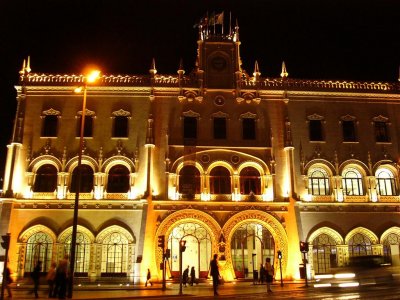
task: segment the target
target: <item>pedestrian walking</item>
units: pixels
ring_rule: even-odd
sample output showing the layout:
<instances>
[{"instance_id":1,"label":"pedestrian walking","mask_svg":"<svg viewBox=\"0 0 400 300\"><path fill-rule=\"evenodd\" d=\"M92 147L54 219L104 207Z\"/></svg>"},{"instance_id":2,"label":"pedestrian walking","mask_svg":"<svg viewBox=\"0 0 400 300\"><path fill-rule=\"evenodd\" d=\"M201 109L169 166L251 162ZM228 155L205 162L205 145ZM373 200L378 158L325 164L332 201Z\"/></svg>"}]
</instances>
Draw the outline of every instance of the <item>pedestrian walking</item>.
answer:
<instances>
[{"instance_id":1,"label":"pedestrian walking","mask_svg":"<svg viewBox=\"0 0 400 300\"><path fill-rule=\"evenodd\" d=\"M13 281L13 279L11 277L11 271L9 267L6 267L5 272L5 287L7 291L9 299L10 298L12 298L12 294L11 290L10 285Z\"/></svg>"},{"instance_id":2,"label":"pedestrian walking","mask_svg":"<svg viewBox=\"0 0 400 300\"><path fill-rule=\"evenodd\" d=\"M260 272L259 283L262 284L264 283L265 279L265 269L263 264L261 264L260 267Z\"/></svg>"},{"instance_id":3,"label":"pedestrian walking","mask_svg":"<svg viewBox=\"0 0 400 300\"><path fill-rule=\"evenodd\" d=\"M51 298L55 296L54 293L54 288L56 276L56 263L54 262L52 262L49 270L47 273L46 278L48 285L48 297Z\"/></svg>"},{"instance_id":4,"label":"pedestrian walking","mask_svg":"<svg viewBox=\"0 0 400 300\"><path fill-rule=\"evenodd\" d=\"M188 282L189 276L189 266L186 266L188 267L184 270L183 275L183 280L182 282L185 287L186 287Z\"/></svg>"},{"instance_id":5,"label":"pedestrian walking","mask_svg":"<svg viewBox=\"0 0 400 300\"><path fill-rule=\"evenodd\" d=\"M193 286L195 282L195 268L193 265L190 272L190 285Z\"/></svg>"},{"instance_id":6,"label":"pedestrian walking","mask_svg":"<svg viewBox=\"0 0 400 300\"><path fill-rule=\"evenodd\" d=\"M271 264L271 260L270 258L266 258L265 267L266 282L267 286L267 292L270 293L272 292L271 287L271 283L273 282L274 270L273 266Z\"/></svg>"},{"instance_id":7,"label":"pedestrian walking","mask_svg":"<svg viewBox=\"0 0 400 300\"><path fill-rule=\"evenodd\" d=\"M53 293L53 297L57 297L60 299L65 299L66 295L68 279L69 279L68 272L68 259L69 259L68 255L65 255L63 259L60 260L56 269L55 284L54 292Z\"/></svg>"},{"instance_id":8,"label":"pedestrian walking","mask_svg":"<svg viewBox=\"0 0 400 300\"><path fill-rule=\"evenodd\" d=\"M147 274L145 286L146 288L149 283L152 287L152 284L150 280L151 278L151 274L150 269L148 269Z\"/></svg>"},{"instance_id":9,"label":"pedestrian walking","mask_svg":"<svg viewBox=\"0 0 400 300\"><path fill-rule=\"evenodd\" d=\"M217 290L218 288L218 287L220 276L218 264L218 254L214 254L213 258L210 263L210 275L212 276L213 282L213 286L214 296L215 296L219 295Z\"/></svg>"},{"instance_id":10,"label":"pedestrian walking","mask_svg":"<svg viewBox=\"0 0 400 300\"><path fill-rule=\"evenodd\" d=\"M42 262L38 260L31 275L33 282L34 287L32 292L35 294L35 298L39 298L38 292L40 281L40 274L42 267Z\"/></svg>"}]
</instances>

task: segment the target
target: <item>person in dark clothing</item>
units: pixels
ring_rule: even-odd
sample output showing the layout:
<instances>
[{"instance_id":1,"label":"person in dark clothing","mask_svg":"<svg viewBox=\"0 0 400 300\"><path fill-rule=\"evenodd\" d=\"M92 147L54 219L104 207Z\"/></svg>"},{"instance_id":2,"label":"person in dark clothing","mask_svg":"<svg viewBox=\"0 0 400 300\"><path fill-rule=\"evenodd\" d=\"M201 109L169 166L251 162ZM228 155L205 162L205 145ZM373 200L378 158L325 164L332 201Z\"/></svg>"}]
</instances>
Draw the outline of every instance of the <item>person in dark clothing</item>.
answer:
<instances>
[{"instance_id":1,"label":"person in dark clothing","mask_svg":"<svg viewBox=\"0 0 400 300\"><path fill-rule=\"evenodd\" d=\"M150 280L151 278L151 274L150 269L148 269L147 274L145 285L146 288L149 283L152 287L152 284Z\"/></svg>"},{"instance_id":2,"label":"person in dark clothing","mask_svg":"<svg viewBox=\"0 0 400 300\"><path fill-rule=\"evenodd\" d=\"M190 279L191 277L190 284L192 286L193 286L195 282L195 268L193 265L190 272Z\"/></svg>"},{"instance_id":3,"label":"person in dark clothing","mask_svg":"<svg viewBox=\"0 0 400 300\"><path fill-rule=\"evenodd\" d=\"M218 260L218 254L214 254L214 256L210 263L210 275L211 275L213 280L213 284L214 296L215 296L219 295L217 291L218 286L219 282L220 275L219 270L218 263L217 258Z\"/></svg>"},{"instance_id":4,"label":"person in dark clothing","mask_svg":"<svg viewBox=\"0 0 400 300\"><path fill-rule=\"evenodd\" d=\"M11 277L11 272L9 268L10 267L6 267L5 272L5 287L8 293L8 297L11 298L12 298L12 294L11 290L10 285L13 281Z\"/></svg>"},{"instance_id":5,"label":"person in dark clothing","mask_svg":"<svg viewBox=\"0 0 400 300\"><path fill-rule=\"evenodd\" d=\"M260 272L259 283L263 284L265 280L265 269L263 264L261 264L260 267Z\"/></svg>"},{"instance_id":6,"label":"person in dark clothing","mask_svg":"<svg viewBox=\"0 0 400 300\"><path fill-rule=\"evenodd\" d=\"M183 273L183 280L182 282L185 287L187 286L189 275L189 266L187 266L187 267Z\"/></svg>"},{"instance_id":7,"label":"person in dark clothing","mask_svg":"<svg viewBox=\"0 0 400 300\"><path fill-rule=\"evenodd\" d=\"M55 282L55 286L53 294L53 297L57 297L57 295L59 299L65 299L66 295L68 279L68 255L65 255L63 259L59 261L58 267L57 267L56 271Z\"/></svg>"},{"instance_id":8,"label":"person in dark clothing","mask_svg":"<svg viewBox=\"0 0 400 300\"><path fill-rule=\"evenodd\" d=\"M33 293L35 294L35 298L39 298L38 292L40 280L40 274L42 267L42 263L41 261L37 261L36 266L35 266L33 271L31 274L31 276L33 280L33 286L34 284Z\"/></svg>"}]
</instances>

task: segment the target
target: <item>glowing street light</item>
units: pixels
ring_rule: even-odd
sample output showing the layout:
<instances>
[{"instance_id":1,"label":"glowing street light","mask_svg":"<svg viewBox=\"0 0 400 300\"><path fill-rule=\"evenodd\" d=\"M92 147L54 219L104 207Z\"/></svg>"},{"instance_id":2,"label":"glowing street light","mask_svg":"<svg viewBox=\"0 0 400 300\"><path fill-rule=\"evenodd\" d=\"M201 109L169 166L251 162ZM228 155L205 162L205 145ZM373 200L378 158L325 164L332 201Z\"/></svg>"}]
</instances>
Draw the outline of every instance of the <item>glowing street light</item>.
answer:
<instances>
[{"instance_id":1,"label":"glowing street light","mask_svg":"<svg viewBox=\"0 0 400 300\"><path fill-rule=\"evenodd\" d=\"M78 217L78 212L79 200L81 184L81 176L82 154L84 138L85 116L86 109L87 87L88 83L94 83L100 76L100 71L95 70L87 74L83 79L83 85L75 90L75 92L83 92L82 110L81 117L80 135L79 144L78 160L77 169L77 182L76 186L74 208L73 221L71 242L70 255L70 277L68 289L68 297L72 299L73 290L73 286L75 266L75 256L77 243L76 242L77 233Z\"/></svg>"}]
</instances>

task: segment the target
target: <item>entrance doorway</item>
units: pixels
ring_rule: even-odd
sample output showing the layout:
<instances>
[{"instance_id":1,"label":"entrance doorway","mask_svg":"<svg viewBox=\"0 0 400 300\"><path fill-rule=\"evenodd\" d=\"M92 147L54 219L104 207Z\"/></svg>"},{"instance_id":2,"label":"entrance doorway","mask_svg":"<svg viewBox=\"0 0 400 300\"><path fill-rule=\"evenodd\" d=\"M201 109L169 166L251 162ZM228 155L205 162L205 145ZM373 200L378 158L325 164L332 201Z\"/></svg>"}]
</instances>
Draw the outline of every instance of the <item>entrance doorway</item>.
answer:
<instances>
[{"instance_id":1,"label":"entrance doorway","mask_svg":"<svg viewBox=\"0 0 400 300\"><path fill-rule=\"evenodd\" d=\"M171 252L171 256L168 265L172 277L177 278L179 277L179 244L181 240L186 241L186 249L182 256L182 267L184 271L189 265L189 269L195 266L196 278L206 278L208 274L209 263L212 253L211 254L212 246L211 237L207 229L199 224L192 222L183 223L173 228L168 238L168 242L167 246Z\"/></svg>"},{"instance_id":2,"label":"entrance doorway","mask_svg":"<svg viewBox=\"0 0 400 300\"><path fill-rule=\"evenodd\" d=\"M236 278L251 278L255 279L259 277L261 266L264 264L267 257L271 258L271 262L274 262L275 243L272 235L267 228L260 224L254 222L242 224L239 228L237 228L232 237L231 242L231 250L232 262L234 269Z\"/></svg>"}]
</instances>

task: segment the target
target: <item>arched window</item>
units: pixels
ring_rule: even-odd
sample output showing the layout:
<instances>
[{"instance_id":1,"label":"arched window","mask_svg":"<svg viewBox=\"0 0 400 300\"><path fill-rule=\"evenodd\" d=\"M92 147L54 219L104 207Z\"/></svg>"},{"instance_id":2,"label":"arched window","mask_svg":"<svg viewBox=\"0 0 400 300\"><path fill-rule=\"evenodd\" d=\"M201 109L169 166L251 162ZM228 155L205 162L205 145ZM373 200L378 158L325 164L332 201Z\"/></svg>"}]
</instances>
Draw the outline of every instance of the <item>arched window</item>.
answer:
<instances>
[{"instance_id":1,"label":"arched window","mask_svg":"<svg viewBox=\"0 0 400 300\"><path fill-rule=\"evenodd\" d=\"M75 259L75 275L79 274L88 276L87 275L89 267L90 255L90 240L88 236L80 232L77 232L76 240ZM66 238L64 245L64 251L63 256L70 253L71 246L72 234Z\"/></svg>"},{"instance_id":2,"label":"arched window","mask_svg":"<svg viewBox=\"0 0 400 300\"><path fill-rule=\"evenodd\" d=\"M313 241L313 263L314 269L316 274L320 274L329 273L331 268L337 267L337 252L336 243L334 239L330 236L324 233L316 237Z\"/></svg>"},{"instance_id":3,"label":"arched window","mask_svg":"<svg viewBox=\"0 0 400 300\"><path fill-rule=\"evenodd\" d=\"M385 260L385 262L392 263L392 252L397 254L395 255L397 256L399 252L400 242L400 235L396 233L390 233L385 239L383 242L383 253Z\"/></svg>"},{"instance_id":4,"label":"arched window","mask_svg":"<svg viewBox=\"0 0 400 300\"><path fill-rule=\"evenodd\" d=\"M396 189L395 180L392 172L388 169L384 168L381 168L377 170L375 175L377 180L378 186L379 194L383 196L391 196L396 195Z\"/></svg>"},{"instance_id":5,"label":"arched window","mask_svg":"<svg viewBox=\"0 0 400 300\"><path fill-rule=\"evenodd\" d=\"M350 257L357 256L361 256L372 255L372 248L371 241L364 235L360 233L356 233L349 241L349 246L348 244L349 250L349 255Z\"/></svg>"},{"instance_id":6,"label":"arched window","mask_svg":"<svg viewBox=\"0 0 400 300\"><path fill-rule=\"evenodd\" d=\"M329 176L326 170L322 168L311 168L308 172L308 186L309 194L314 195L330 195Z\"/></svg>"},{"instance_id":7,"label":"arched window","mask_svg":"<svg viewBox=\"0 0 400 300\"><path fill-rule=\"evenodd\" d=\"M88 165L81 165L81 173L80 188L79 192L84 193L90 193L93 189L93 179L94 173L92 168ZM71 184L70 188L70 192L74 193L77 192L78 184L78 168L73 169Z\"/></svg>"},{"instance_id":8,"label":"arched window","mask_svg":"<svg viewBox=\"0 0 400 300\"><path fill-rule=\"evenodd\" d=\"M253 167L247 167L243 169L242 169L240 173L240 193L243 194L247 195L251 193L251 192L257 195L261 194L261 180L260 173Z\"/></svg>"},{"instance_id":9,"label":"arched window","mask_svg":"<svg viewBox=\"0 0 400 300\"><path fill-rule=\"evenodd\" d=\"M210 173L210 193L213 194L230 194L231 192L231 183L230 174L229 170L224 167L220 166L216 166L218 167L213 168Z\"/></svg>"},{"instance_id":10,"label":"arched window","mask_svg":"<svg viewBox=\"0 0 400 300\"><path fill-rule=\"evenodd\" d=\"M179 193L186 195L190 195L199 194L201 193L200 188L200 173L198 169L194 166L188 165L189 166L185 166L180 170L179 175Z\"/></svg>"},{"instance_id":11,"label":"arched window","mask_svg":"<svg viewBox=\"0 0 400 300\"><path fill-rule=\"evenodd\" d=\"M130 172L127 167L126 167L122 165L116 165L111 168L108 174L107 191L109 193L126 193L129 191L130 187Z\"/></svg>"},{"instance_id":12,"label":"arched window","mask_svg":"<svg viewBox=\"0 0 400 300\"><path fill-rule=\"evenodd\" d=\"M102 276L119 276L126 275L127 270L128 256L128 240L125 236L118 232L113 232L104 239L102 247L102 266L101 268Z\"/></svg>"},{"instance_id":13,"label":"arched window","mask_svg":"<svg viewBox=\"0 0 400 300\"><path fill-rule=\"evenodd\" d=\"M57 171L56 167L50 164L45 164L47 165L42 165L36 172L35 176L35 180L33 188L33 192L53 192L56 190L57 186Z\"/></svg>"},{"instance_id":14,"label":"arched window","mask_svg":"<svg viewBox=\"0 0 400 300\"><path fill-rule=\"evenodd\" d=\"M349 167L344 170L343 169L342 178L343 189L346 195L351 196L359 196L364 194L363 190L362 177L361 173L356 169L354 168Z\"/></svg>"},{"instance_id":15,"label":"arched window","mask_svg":"<svg viewBox=\"0 0 400 300\"><path fill-rule=\"evenodd\" d=\"M41 272L45 272L49 269L51 262L52 258L52 254L53 242L50 236L43 232L37 232L30 237L27 241L26 249L25 262L25 272L29 273L33 271L35 266L38 261L42 261L42 268Z\"/></svg>"}]
</instances>

